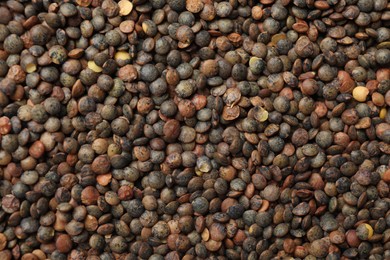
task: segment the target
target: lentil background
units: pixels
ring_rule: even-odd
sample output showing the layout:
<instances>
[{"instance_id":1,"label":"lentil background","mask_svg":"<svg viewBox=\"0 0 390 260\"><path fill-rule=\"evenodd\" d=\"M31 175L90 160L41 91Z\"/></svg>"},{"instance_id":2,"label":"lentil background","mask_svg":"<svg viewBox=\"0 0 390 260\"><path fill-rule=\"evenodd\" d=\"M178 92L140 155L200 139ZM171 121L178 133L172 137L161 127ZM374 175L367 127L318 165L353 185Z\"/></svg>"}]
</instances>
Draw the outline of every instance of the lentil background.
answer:
<instances>
[{"instance_id":1,"label":"lentil background","mask_svg":"<svg viewBox=\"0 0 390 260\"><path fill-rule=\"evenodd\" d=\"M0 259L65 259L154 259L366 259L373 260L390 259L390 172L389 168L390 140L390 3L386 0L234 0L224 1L202 0L77 0L73 1L25 0L0 2Z\"/></svg>"}]
</instances>

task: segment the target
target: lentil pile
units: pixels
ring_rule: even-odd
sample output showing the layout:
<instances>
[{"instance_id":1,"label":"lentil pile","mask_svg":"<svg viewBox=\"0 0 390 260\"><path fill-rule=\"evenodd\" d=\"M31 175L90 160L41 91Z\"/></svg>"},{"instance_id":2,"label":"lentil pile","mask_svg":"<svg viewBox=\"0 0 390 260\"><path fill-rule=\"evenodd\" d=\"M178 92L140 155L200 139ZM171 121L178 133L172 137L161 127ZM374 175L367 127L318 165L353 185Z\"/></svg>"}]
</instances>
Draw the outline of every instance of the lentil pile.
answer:
<instances>
[{"instance_id":1,"label":"lentil pile","mask_svg":"<svg viewBox=\"0 0 390 260\"><path fill-rule=\"evenodd\" d=\"M0 4L0 259L44 260L181 259L366 259L373 260L390 259L390 112L390 3L386 0L131 0L20 1L10 0Z\"/></svg>"}]
</instances>

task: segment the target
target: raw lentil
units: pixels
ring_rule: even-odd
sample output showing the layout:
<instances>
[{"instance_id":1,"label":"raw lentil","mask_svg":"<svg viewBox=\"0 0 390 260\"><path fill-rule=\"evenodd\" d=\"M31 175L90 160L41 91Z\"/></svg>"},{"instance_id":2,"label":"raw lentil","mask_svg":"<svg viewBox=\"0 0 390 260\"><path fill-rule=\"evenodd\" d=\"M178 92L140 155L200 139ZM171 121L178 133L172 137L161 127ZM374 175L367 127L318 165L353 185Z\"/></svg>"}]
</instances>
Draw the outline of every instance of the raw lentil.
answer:
<instances>
[{"instance_id":1,"label":"raw lentil","mask_svg":"<svg viewBox=\"0 0 390 260\"><path fill-rule=\"evenodd\" d=\"M128 0L14 1L0 2L0 259L223 259L389 259L390 112L390 39L388 2L384 0L273 1Z\"/></svg>"}]
</instances>

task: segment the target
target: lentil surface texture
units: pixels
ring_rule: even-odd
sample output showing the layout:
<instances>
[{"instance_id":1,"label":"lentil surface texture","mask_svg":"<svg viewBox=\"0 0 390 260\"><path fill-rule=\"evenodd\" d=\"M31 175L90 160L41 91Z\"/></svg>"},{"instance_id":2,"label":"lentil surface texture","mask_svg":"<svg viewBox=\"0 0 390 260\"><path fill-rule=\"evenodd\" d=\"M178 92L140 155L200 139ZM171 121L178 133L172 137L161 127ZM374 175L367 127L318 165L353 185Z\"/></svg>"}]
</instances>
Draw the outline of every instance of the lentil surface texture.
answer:
<instances>
[{"instance_id":1,"label":"lentil surface texture","mask_svg":"<svg viewBox=\"0 0 390 260\"><path fill-rule=\"evenodd\" d=\"M390 4L388 0L63 0L0 0L0 260L86 259L90 260L139 259L165 260L226 259L357 259L390 260Z\"/></svg>"}]
</instances>

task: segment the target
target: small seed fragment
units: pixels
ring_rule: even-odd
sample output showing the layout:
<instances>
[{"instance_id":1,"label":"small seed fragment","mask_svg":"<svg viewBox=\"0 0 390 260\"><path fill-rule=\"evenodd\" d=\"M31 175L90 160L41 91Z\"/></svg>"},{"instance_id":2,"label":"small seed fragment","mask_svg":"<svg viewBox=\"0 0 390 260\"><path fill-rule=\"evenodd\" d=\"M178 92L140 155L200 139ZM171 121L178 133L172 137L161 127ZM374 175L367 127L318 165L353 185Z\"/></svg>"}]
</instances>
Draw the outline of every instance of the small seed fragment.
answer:
<instances>
[{"instance_id":1,"label":"small seed fragment","mask_svg":"<svg viewBox=\"0 0 390 260\"><path fill-rule=\"evenodd\" d=\"M366 99L368 95L369 91L366 87L362 86L356 86L358 87L354 88L352 93L355 100L362 102L366 101Z\"/></svg>"},{"instance_id":2,"label":"small seed fragment","mask_svg":"<svg viewBox=\"0 0 390 260\"><path fill-rule=\"evenodd\" d=\"M94 61L88 61L88 68L97 73L98 73L102 72L103 68L98 66Z\"/></svg>"},{"instance_id":3,"label":"small seed fragment","mask_svg":"<svg viewBox=\"0 0 390 260\"><path fill-rule=\"evenodd\" d=\"M119 10L119 15L121 16L125 16L130 14L133 8L133 4L130 1L126 0L122 0L118 2Z\"/></svg>"}]
</instances>

